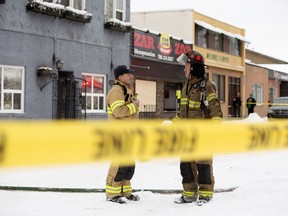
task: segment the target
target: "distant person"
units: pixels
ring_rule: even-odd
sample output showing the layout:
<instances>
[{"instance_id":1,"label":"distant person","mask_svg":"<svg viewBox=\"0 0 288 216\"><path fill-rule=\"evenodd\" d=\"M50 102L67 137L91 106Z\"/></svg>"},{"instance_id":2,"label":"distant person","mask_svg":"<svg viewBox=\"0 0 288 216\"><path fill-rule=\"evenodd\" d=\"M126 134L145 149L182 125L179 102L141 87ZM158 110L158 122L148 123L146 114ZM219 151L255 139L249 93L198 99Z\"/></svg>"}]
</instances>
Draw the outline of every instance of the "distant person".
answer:
<instances>
[{"instance_id":1,"label":"distant person","mask_svg":"<svg viewBox=\"0 0 288 216\"><path fill-rule=\"evenodd\" d=\"M250 95L246 102L246 106L248 110L248 116L250 113L254 113L254 107L256 106L256 102L255 97L254 99L252 94L250 94Z\"/></svg>"},{"instance_id":2,"label":"distant person","mask_svg":"<svg viewBox=\"0 0 288 216\"><path fill-rule=\"evenodd\" d=\"M240 97L240 92L238 92L236 96L233 98L233 102L234 112L235 113L234 116L236 117L240 117L240 113L242 102L241 95Z\"/></svg>"},{"instance_id":3,"label":"distant person","mask_svg":"<svg viewBox=\"0 0 288 216\"><path fill-rule=\"evenodd\" d=\"M134 84L134 70L129 69L124 65L120 65L114 69L115 81L114 85L108 93L107 98L107 105L108 119L115 120L127 120L138 119L139 107L139 100L135 98L134 91L133 92ZM132 187L130 181L134 174L135 168L135 164L127 165L123 166L117 161L113 160L111 163L106 180L106 200L112 202L123 204L126 203L126 200L137 201L141 198L137 195L132 194Z\"/></svg>"}]
</instances>

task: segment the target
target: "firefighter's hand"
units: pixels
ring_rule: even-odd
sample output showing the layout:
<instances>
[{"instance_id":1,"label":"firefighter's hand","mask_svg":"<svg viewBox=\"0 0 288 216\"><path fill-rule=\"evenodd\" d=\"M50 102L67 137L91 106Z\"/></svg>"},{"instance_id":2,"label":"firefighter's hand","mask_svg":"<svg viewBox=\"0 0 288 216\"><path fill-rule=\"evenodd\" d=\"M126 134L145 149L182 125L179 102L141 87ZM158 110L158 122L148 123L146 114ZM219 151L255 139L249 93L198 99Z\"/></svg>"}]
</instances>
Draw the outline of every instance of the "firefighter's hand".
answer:
<instances>
[{"instance_id":1,"label":"firefighter's hand","mask_svg":"<svg viewBox=\"0 0 288 216\"><path fill-rule=\"evenodd\" d=\"M140 103L139 99L133 99L133 103L139 107Z\"/></svg>"}]
</instances>

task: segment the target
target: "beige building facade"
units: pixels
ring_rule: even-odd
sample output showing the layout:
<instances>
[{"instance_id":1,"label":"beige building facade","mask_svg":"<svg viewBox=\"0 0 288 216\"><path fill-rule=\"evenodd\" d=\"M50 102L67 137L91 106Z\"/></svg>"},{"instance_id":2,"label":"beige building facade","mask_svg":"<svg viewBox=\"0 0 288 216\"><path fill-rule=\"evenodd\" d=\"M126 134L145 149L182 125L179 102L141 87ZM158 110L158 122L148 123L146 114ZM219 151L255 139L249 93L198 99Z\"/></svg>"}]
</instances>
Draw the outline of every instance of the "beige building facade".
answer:
<instances>
[{"instance_id":1,"label":"beige building facade","mask_svg":"<svg viewBox=\"0 0 288 216\"><path fill-rule=\"evenodd\" d=\"M218 95L221 102L222 109L225 117L230 117L234 116L233 99L237 92L240 92L243 102L246 97L245 78L245 43L247 42L245 39L245 30L220 21L204 15L192 10L178 10L176 11L159 11L151 12L131 13L131 22L134 27L142 29L150 29L171 34L186 40L192 41L193 45L193 50L200 52L205 58L205 62L209 67L207 70L207 77L211 80L215 82L218 90ZM243 104L241 113L245 113L245 107Z\"/></svg>"}]
</instances>

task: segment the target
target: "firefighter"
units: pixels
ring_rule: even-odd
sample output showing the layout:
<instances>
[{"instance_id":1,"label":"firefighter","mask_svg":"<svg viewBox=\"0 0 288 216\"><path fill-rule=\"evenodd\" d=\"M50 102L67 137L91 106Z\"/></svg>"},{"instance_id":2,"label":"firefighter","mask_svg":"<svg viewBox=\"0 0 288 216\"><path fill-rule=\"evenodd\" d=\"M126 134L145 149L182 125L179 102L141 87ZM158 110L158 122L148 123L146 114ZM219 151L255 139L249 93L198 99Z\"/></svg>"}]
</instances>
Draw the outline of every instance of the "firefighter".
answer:
<instances>
[{"instance_id":1,"label":"firefighter","mask_svg":"<svg viewBox=\"0 0 288 216\"><path fill-rule=\"evenodd\" d=\"M133 90L134 86L134 78L133 74L135 71L128 68L124 65L120 65L114 68L115 82L113 86L107 95L107 105L108 119L120 120L127 119L137 119L139 111L139 100L135 98ZM116 161L112 161L110 166L106 180L106 200L109 201L119 203L121 204L126 203L126 200L137 201L141 198L137 195L132 194L132 187L130 181L133 177L135 168L135 163L130 166L121 166Z\"/></svg>"},{"instance_id":2,"label":"firefighter","mask_svg":"<svg viewBox=\"0 0 288 216\"><path fill-rule=\"evenodd\" d=\"M205 66L204 57L198 52L194 51L190 51L183 54L178 57L177 61L185 66L184 71L187 79L182 89L178 117L181 119L222 119L223 115L219 101L217 97L216 88L215 84L211 81L205 78ZM176 203L190 203L195 202L200 205L208 202L212 199L214 190L213 158L207 160L185 161L181 158L180 169L182 178L183 192L181 197L175 200Z\"/></svg>"}]
</instances>

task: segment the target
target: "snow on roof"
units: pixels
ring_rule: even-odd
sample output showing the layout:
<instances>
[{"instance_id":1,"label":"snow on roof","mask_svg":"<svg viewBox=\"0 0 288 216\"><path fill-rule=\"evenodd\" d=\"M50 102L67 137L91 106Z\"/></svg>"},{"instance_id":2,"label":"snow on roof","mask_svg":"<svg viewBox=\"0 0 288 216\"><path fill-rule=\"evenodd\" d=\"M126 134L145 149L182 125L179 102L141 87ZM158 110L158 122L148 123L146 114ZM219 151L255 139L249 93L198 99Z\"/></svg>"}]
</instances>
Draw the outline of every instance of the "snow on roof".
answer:
<instances>
[{"instance_id":1,"label":"snow on roof","mask_svg":"<svg viewBox=\"0 0 288 216\"><path fill-rule=\"evenodd\" d=\"M268 55L268 52L261 51L254 48L255 47L250 47L248 44L246 47L246 50L248 50L255 53L266 56L270 58L271 58L285 62L286 62L288 61L275 56L271 56L270 52Z\"/></svg>"},{"instance_id":2,"label":"snow on roof","mask_svg":"<svg viewBox=\"0 0 288 216\"><path fill-rule=\"evenodd\" d=\"M258 65L265 68L279 72L285 73L288 74L288 64L256 64Z\"/></svg>"},{"instance_id":3,"label":"snow on roof","mask_svg":"<svg viewBox=\"0 0 288 216\"><path fill-rule=\"evenodd\" d=\"M214 26L205 22L197 20L195 20L195 23L205 28L218 33L227 35L227 36L232 38L236 38L249 44L252 43L250 42L243 36L242 35L229 32L226 31L220 28Z\"/></svg>"}]
</instances>

